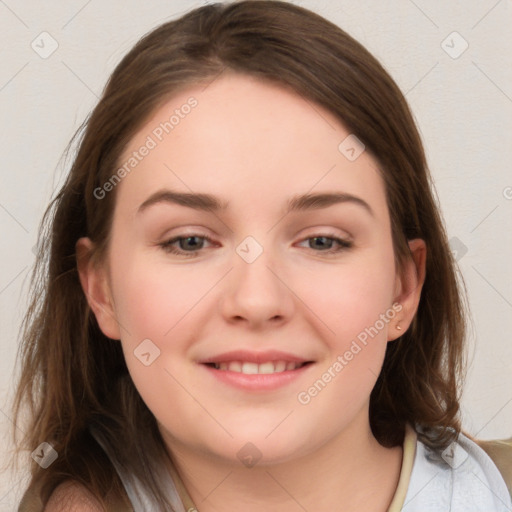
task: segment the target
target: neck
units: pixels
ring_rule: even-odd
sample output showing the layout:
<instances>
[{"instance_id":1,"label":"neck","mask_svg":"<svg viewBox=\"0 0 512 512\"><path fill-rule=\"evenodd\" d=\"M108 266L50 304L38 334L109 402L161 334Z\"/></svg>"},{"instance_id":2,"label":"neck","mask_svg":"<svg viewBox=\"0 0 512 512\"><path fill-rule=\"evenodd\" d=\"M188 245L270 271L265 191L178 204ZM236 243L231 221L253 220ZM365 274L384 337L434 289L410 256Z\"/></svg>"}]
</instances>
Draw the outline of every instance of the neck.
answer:
<instances>
[{"instance_id":1,"label":"neck","mask_svg":"<svg viewBox=\"0 0 512 512\"><path fill-rule=\"evenodd\" d=\"M174 439L170 448L178 471L189 494L199 512L216 512L239 509L248 512L296 512L302 510L334 510L349 512L364 510L368 512L386 512L394 496L400 475L402 459L402 447L386 448L380 445L373 435L366 415L366 423L362 418L351 423L348 427L310 454L278 464L256 465L250 468L229 460L206 456L183 445L177 445Z\"/></svg>"}]
</instances>

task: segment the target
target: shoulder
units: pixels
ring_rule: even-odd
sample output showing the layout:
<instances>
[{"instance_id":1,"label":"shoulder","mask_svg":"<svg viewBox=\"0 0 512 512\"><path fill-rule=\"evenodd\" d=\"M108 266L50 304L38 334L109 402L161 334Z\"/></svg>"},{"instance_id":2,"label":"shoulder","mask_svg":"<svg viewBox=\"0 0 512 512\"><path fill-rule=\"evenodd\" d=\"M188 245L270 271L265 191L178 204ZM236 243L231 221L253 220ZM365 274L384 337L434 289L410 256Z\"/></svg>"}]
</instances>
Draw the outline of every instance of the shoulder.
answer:
<instances>
[{"instance_id":1,"label":"shoulder","mask_svg":"<svg viewBox=\"0 0 512 512\"><path fill-rule=\"evenodd\" d=\"M49 500L44 509L44 512L104 512L104 509L98 499L82 485L72 480L69 480L59 485L52 493Z\"/></svg>"},{"instance_id":2,"label":"shoulder","mask_svg":"<svg viewBox=\"0 0 512 512\"><path fill-rule=\"evenodd\" d=\"M510 495L503 477L491 458L478 444L468 437L461 433L458 438L443 450L429 447L418 438L416 450L416 454L406 501L410 501L404 511L450 510L455 511L471 510L476 511L510 511L512 504Z\"/></svg>"}]
</instances>

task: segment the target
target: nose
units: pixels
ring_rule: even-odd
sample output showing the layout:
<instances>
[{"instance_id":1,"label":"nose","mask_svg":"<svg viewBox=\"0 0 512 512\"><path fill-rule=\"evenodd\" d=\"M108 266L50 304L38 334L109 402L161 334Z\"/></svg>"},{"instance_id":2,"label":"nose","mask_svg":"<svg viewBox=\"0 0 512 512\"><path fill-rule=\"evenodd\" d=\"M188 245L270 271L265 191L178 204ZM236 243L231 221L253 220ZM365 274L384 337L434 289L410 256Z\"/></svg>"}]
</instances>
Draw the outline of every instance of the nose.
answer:
<instances>
[{"instance_id":1,"label":"nose","mask_svg":"<svg viewBox=\"0 0 512 512\"><path fill-rule=\"evenodd\" d=\"M294 296L290 276L276 260L271 251L264 249L258 257L253 261L249 258L245 259L237 254L233 257L234 265L232 270L227 277L221 300L221 312L228 323L244 323L253 328L264 328L267 324L275 327L277 323L284 323L292 317L294 308Z\"/></svg>"}]
</instances>

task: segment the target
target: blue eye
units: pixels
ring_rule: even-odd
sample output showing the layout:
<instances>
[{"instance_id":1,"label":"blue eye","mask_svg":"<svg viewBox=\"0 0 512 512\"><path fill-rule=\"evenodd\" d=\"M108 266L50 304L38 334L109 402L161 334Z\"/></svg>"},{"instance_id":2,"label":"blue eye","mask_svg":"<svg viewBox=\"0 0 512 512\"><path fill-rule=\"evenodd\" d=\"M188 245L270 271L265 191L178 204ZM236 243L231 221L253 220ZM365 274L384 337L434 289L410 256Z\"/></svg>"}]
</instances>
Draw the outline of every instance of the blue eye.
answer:
<instances>
[{"instance_id":1,"label":"blue eye","mask_svg":"<svg viewBox=\"0 0 512 512\"><path fill-rule=\"evenodd\" d=\"M164 250L169 253L178 255L182 255L186 257L192 257L196 256L198 252L203 248L201 247L197 248L197 245L203 245L197 243L197 240L203 239L209 242L213 242L211 238L205 235L191 234L192 235L182 236L176 237L172 239L161 244L160 245ZM192 247L192 250L186 250L187 245L189 248L191 243ZM179 248L174 246L178 241Z\"/></svg>"},{"instance_id":2,"label":"blue eye","mask_svg":"<svg viewBox=\"0 0 512 512\"><path fill-rule=\"evenodd\" d=\"M320 244L316 247L320 247L321 251L314 251L317 252L321 252L330 254L339 252L352 247L352 243L346 240L341 239L333 235L320 235L318 236L309 237L303 241L314 241L313 244ZM332 247L337 244L339 246L333 249ZM311 242L309 245L311 246Z\"/></svg>"},{"instance_id":3,"label":"blue eye","mask_svg":"<svg viewBox=\"0 0 512 512\"><path fill-rule=\"evenodd\" d=\"M198 254L203 248L204 243L197 242L201 240L213 243L212 239L206 235L202 234L192 234L185 236L179 236L164 242L158 245L166 252L188 258L198 256ZM308 241L315 241L312 243L317 245L321 250L314 250L310 243L309 248L315 252L327 254L331 255L352 248L352 242L336 237L333 233L326 235L318 235L304 239L301 243Z\"/></svg>"}]
</instances>

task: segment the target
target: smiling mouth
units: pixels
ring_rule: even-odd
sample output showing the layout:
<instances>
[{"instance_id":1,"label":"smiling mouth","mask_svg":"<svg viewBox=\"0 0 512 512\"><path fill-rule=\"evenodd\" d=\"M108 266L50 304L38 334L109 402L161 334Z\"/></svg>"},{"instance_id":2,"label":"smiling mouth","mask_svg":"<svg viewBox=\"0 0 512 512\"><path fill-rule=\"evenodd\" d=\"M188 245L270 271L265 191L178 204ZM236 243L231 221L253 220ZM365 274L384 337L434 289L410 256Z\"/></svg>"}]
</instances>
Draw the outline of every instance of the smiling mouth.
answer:
<instances>
[{"instance_id":1,"label":"smiling mouth","mask_svg":"<svg viewBox=\"0 0 512 512\"><path fill-rule=\"evenodd\" d=\"M220 371L228 371L246 374L270 374L296 370L307 365L312 364L312 361L302 362L272 361L259 364L253 362L231 361L229 362L221 362L217 363L213 362L203 364Z\"/></svg>"}]
</instances>

